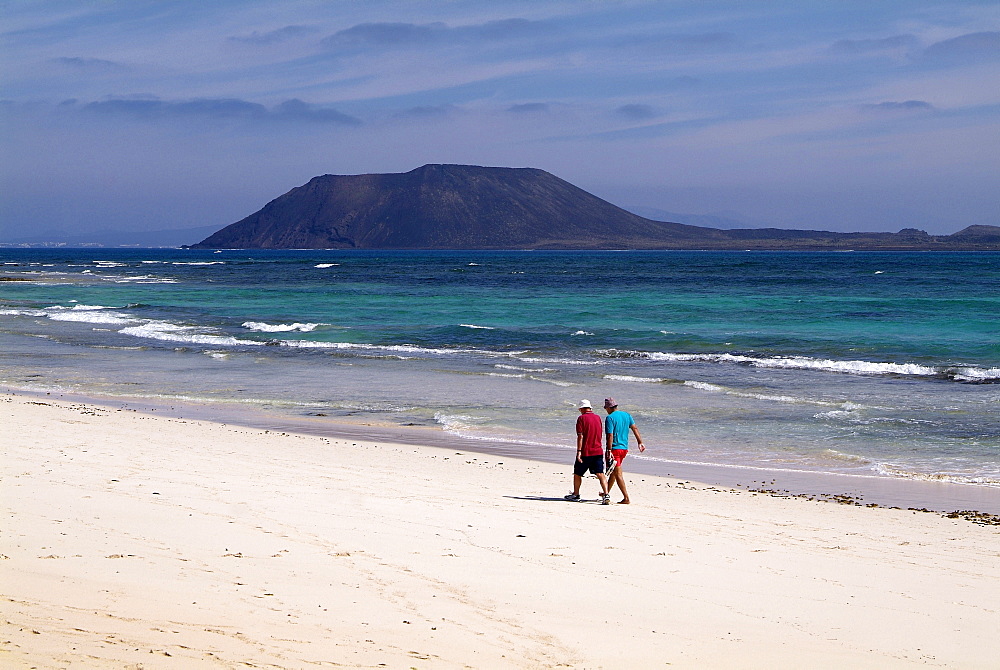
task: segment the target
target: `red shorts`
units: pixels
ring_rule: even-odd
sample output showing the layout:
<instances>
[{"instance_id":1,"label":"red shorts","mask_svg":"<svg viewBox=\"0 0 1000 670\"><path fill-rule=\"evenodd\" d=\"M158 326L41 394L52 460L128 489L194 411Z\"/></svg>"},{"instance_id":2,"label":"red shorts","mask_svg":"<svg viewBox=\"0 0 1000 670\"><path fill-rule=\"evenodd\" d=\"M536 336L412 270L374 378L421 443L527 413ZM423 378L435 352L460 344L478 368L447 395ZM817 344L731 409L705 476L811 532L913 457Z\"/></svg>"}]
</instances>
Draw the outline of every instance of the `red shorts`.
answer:
<instances>
[{"instance_id":1,"label":"red shorts","mask_svg":"<svg viewBox=\"0 0 1000 670\"><path fill-rule=\"evenodd\" d=\"M612 449L611 454L615 462L616 467L620 467L624 459L628 453L628 449Z\"/></svg>"}]
</instances>

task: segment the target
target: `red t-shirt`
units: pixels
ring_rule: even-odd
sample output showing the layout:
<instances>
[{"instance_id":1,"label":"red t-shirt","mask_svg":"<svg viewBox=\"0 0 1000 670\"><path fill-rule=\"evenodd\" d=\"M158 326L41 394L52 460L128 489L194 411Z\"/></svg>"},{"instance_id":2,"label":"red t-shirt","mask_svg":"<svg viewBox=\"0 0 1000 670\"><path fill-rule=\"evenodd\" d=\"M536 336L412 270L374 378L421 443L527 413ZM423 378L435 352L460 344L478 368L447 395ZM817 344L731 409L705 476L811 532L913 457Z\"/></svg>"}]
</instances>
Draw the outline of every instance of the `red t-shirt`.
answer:
<instances>
[{"instance_id":1,"label":"red t-shirt","mask_svg":"<svg viewBox=\"0 0 1000 670\"><path fill-rule=\"evenodd\" d=\"M582 448L582 456L596 456L603 455L604 451L603 437L603 427L601 417L593 412L587 412L578 416L576 427L577 435L583 435Z\"/></svg>"}]
</instances>

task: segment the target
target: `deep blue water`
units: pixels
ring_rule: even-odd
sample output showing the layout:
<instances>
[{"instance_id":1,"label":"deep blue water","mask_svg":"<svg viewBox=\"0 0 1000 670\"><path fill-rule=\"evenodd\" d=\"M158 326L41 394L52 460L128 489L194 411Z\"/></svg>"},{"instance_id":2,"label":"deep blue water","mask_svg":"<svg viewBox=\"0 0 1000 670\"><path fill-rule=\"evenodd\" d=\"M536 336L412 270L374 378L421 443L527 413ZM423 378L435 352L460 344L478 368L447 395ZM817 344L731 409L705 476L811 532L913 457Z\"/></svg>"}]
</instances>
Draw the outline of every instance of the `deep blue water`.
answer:
<instances>
[{"instance_id":1,"label":"deep blue water","mask_svg":"<svg viewBox=\"0 0 1000 670\"><path fill-rule=\"evenodd\" d=\"M577 400L613 396L641 422L653 458L1000 484L1000 253L602 252L362 252L356 251L0 250L1 274L31 282L0 282L0 383L13 388L54 389L137 397L180 397L206 403L240 402L274 412L339 420L428 425L473 438L515 440L544 449L567 448Z\"/></svg>"}]
</instances>

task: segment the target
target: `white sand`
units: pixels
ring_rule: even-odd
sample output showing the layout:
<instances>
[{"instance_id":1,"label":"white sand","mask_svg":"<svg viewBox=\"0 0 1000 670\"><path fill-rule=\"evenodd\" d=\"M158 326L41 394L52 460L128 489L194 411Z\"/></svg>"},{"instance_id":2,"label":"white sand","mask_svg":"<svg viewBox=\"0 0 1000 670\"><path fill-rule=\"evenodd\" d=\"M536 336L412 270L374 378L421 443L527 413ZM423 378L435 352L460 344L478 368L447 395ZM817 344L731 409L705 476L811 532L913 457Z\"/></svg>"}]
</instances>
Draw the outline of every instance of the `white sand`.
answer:
<instances>
[{"instance_id":1,"label":"white sand","mask_svg":"<svg viewBox=\"0 0 1000 670\"><path fill-rule=\"evenodd\" d=\"M1000 528L923 513L847 506L719 489L646 476L630 477L633 506L567 503L560 498L570 487L570 468L424 447L348 442L155 417L122 410L1 396L2 483L0 667L77 668L381 667L396 668L658 668L889 668L900 667L997 668L1000 652ZM596 498L597 483L588 479L583 492Z\"/></svg>"}]
</instances>

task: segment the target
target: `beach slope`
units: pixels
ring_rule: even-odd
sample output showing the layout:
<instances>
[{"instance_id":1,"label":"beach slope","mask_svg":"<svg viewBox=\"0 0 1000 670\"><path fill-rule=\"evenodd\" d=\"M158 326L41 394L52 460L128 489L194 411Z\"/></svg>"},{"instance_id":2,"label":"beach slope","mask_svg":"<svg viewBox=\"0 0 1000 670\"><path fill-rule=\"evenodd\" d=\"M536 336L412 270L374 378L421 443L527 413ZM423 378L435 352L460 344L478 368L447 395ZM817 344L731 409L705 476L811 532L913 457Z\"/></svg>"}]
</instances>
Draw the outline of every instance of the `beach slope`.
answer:
<instances>
[{"instance_id":1,"label":"beach slope","mask_svg":"<svg viewBox=\"0 0 1000 670\"><path fill-rule=\"evenodd\" d=\"M926 513L783 498L646 476L630 477L631 506L567 503L570 468L446 449L286 434L142 414L122 409L6 395L0 397L2 443L0 555L0 667L177 668L264 667L518 668L781 667L838 668L993 668L1000 655L1000 528ZM596 500L597 482L586 481L583 494Z\"/></svg>"}]
</instances>

